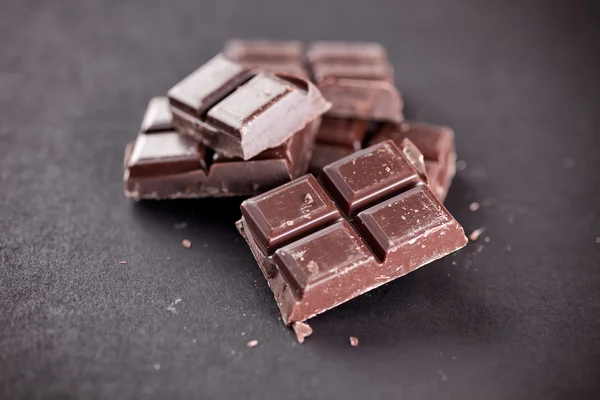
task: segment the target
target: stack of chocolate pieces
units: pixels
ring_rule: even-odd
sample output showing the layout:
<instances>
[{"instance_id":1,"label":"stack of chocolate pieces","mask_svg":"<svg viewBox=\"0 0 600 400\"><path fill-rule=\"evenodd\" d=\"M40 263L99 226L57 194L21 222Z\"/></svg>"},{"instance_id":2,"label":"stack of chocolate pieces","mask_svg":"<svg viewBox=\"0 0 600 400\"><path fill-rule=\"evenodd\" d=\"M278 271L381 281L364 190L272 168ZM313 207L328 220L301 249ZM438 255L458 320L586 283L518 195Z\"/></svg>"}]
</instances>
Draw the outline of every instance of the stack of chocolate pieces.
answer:
<instances>
[{"instance_id":1,"label":"stack of chocolate pieces","mask_svg":"<svg viewBox=\"0 0 600 400\"><path fill-rule=\"evenodd\" d=\"M448 127L404 121L402 96L394 84L394 70L382 45L371 43L316 42L306 47L298 41L230 40L222 52L170 89L166 96L151 99L136 139L125 148L125 196L137 200L237 196L252 197L241 203L242 218L236 224L271 287L285 323L297 324L459 249L468 242L462 228L442 204L455 172L454 132Z\"/></svg>"},{"instance_id":2,"label":"stack of chocolate pieces","mask_svg":"<svg viewBox=\"0 0 600 400\"><path fill-rule=\"evenodd\" d=\"M323 113L331 107L315 86L306 79L291 75L275 74L247 68L218 55L169 90L167 96L153 98L149 104L136 140L127 146L125 157L125 195L133 199L163 199L253 195L278 186L306 173L312 154L315 138Z\"/></svg>"},{"instance_id":3,"label":"stack of chocolate pieces","mask_svg":"<svg viewBox=\"0 0 600 400\"><path fill-rule=\"evenodd\" d=\"M380 44L356 42L314 42L305 49L302 43L294 41L234 40L227 42L222 53L227 57L249 67L262 68L273 72L292 73L311 77L326 99L332 103L332 107L325 115L318 133L309 171L317 176L324 166L355 151L389 138L399 145L403 139L408 138L419 147L425 158L431 187L439 198L444 200L455 173L454 131L448 127L417 122L404 121L402 96L394 84L394 72L386 51Z\"/></svg>"}]
</instances>

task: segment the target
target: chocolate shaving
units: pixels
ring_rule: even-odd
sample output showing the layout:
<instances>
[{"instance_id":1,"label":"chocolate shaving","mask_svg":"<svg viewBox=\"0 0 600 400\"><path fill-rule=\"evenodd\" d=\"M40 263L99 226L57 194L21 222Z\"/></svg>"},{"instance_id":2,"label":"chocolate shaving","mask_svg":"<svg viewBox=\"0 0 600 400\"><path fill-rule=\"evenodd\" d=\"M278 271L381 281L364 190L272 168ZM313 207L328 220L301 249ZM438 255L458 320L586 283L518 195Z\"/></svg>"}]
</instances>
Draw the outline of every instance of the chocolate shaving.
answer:
<instances>
[{"instance_id":1,"label":"chocolate shaving","mask_svg":"<svg viewBox=\"0 0 600 400\"><path fill-rule=\"evenodd\" d=\"M296 335L297 341L301 344L304 342L306 337L310 336L313 332L312 328L307 323L303 322L296 322L293 324L293 328Z\"/></svg>"},{"instance_id":2,"label":"chocolate shaving","mask_svg":"<svg viewBox=\"0 0 600 400\"><path fill-rule=\"evenodd\" d=\"M484 231L486 229L482 228L480 228L475 230L469 235L469 239L472 241L477 241L477 240Z\"/></svg>"}]
</instances>

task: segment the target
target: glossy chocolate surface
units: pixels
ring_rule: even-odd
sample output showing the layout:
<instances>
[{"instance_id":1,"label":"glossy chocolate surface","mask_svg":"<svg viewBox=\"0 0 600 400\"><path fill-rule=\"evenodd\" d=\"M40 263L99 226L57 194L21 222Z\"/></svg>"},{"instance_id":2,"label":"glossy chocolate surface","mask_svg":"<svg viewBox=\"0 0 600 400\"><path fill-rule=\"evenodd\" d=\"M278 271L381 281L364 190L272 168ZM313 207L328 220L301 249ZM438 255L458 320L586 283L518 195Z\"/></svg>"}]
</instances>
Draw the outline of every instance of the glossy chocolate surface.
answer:
<instances>
[{"instance_id":1,"label":"glossy chocolate surface","mask_svg":"<svg viewBox=\"0 0 600 400\"><path fill-rule=\"evenodd\" d=\"M178 132L189 136L227 157L240 157L247 160L270 148L277 147L329 109L330 105L313 84L303 78L253 71L220 55L218 55L173 87L168 94L173 116L173 125Z\"/></svg>"},{"instance_id":2,"label":"glossy chocolate surface","mask_svg":"<svg viewBox=\"0 0 600 400\"><path fill-rule=\"evenodd\" d=\"M402 113L403 104L400 94L393 84L393 69L387 58L387 54L382 46L376 43L346 42L315 42L308 47L307 57L314 79L322 93L333 105L327 115L338 117L380 121L400 122L403 118Z\"/></svg>"},{"instance_id":3,"label":"glossy chocolate surface","mask_svg":"<svg viewBox=\"0 0 600 400\"><path fill-rule=\"evenodd\" d=\"M285 323L289 324L309 318L463 247L467 241L462 228L423 181L410 162L392 141L386 141L348 156L329 166L325 167L319 181L313 175L307 175L242 203L242 218L236 225L247 241L273 292Z\"/></svg>"},{"instance_id":4,"label":"glossy chocolate surface","mask_svg":"<svg viewBox=\"0 0 600 400\"><path fill-rule=\"evenodd\" d=\"M213 106L243 83L253 76L249 70L238 64L231 62L220 55L219 54L170 89L168 94L171 104L189 112L200 118Z\"/></svg>"},{"instance_id":5,"label":"glossy chocolate surface","mask_svg":"<svg viewBox=\"0 0 600 400\"><path fill-rule=\"evenodd\" d=\"M401 153L400 149L391 142L383 142L363 150L358 151L351 156L337 161L325 167L319 177L321 182L328 192L336 201L341 210L348 216L353 216L358 212L405 188L413 186L421 181L417 172L410 163Z\"/></svg>"},{"instance_id":6,"label":"glossy chocolate surface","mask_svg":"<svg viewBox=\"0 0 600 400\"><path fill-rule=\"evenodd\" d=\"M141 131L135 141L128 146L125 156L125 193L127 197L137 200L142 199L190 198L255 195L285 183L305 173L311 156L320 119L313 120L308 126L278 147L266 150L250 160L245 161L240 158L228 158L212 151L186 136L180 134L173 130L168 100L164 97L158 97L151 100L144 118Z\"/></svg>"}]
</instances>

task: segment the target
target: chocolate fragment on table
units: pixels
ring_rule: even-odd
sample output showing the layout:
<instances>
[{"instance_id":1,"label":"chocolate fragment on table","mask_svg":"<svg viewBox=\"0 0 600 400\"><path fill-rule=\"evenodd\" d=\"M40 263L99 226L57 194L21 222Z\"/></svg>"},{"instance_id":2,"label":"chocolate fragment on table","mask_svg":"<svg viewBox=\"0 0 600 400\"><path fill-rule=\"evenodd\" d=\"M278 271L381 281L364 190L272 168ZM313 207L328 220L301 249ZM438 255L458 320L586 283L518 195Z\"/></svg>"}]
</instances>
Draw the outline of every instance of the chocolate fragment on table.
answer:
<instances>
[{"instance_id":1,"label":"chocolate fragment on table","mask_svg":"<svg viewBox=\"0 0 600 400\"><path fill-rule=\"evenodd\" d=\"M305 173L312 154L315 136L320 122L319 117L278 147L264 151L246 162L240 158L228 158L213 152L209 149L186 136L178 134L174 129L167 97L156 97L150 101L139 133L135 141L129 144L126 148L124 181L126 197L136 200L145 199L201 198L208 197L243 196L255 195L290 181Z\"/></svg>"},{"instance_id":2,"label":"chocolate fragment on table","mask_svg":"<svg viewBox=\"0 0 600 400\"><path fill-rule=\"evenodd\" d=\"M237 39L232 39L226 42L223 51L224 56L248 68L258 68L269 72L295 75L305 78L309 77L304 60L304 45L298 41L284 41L253 39L249 40Z\"/></svg>"},{"instance_id":3,"label":"chocolate fragment on table","mask_svg":"<svg viewBox=\"0 0 600 400\"><path fill-rule=\"evenodd\" d=\"M452 181L456 172L456 156L454 142L454 131L449 127L418 122L404 122L398 125L390 124L385 125L381 130L375 133L368 144L373 144L390 139L399 144L406 138L416 145L424 156L426 169L430 185L438 197L443 201L447 194Z\"/></svg>"},{"instance_id":4,"label":"chocolate fragment on table","mask_svg":"<svg viewBox=\"0 0 600 400\"><path fill-rule=\"evenodd\" d=\"M226 157L238 157L247 160L270 148L279 146L329 109L330 105L312 83L305 79L296 76L253 71L220 55L219 54L169 90L168 95L173 117L173 123L177 131L193 138Z\"/></svg>"},{"instance_id":5,"label":"chocolate fragment on table","mask_svg":"<svg viewBox=\"0 0 600 400\"><path fill-rule=\"evenodd\" d=\"M243 202L241 206L242 217L237 226L250 248L273 292L285 323L290 324L310 318L446 255L464 246L467 242L463 229L436 197L398 147L390 140L354 153L325 167L318 180L310 174ZM304 200L308 194L312 200L309 205Z\"/></svg>"},{"instance_id":6,"label":"chocolate fragment on table","mask_svg":"<svg viewBox=\"0 0 600 400\"><path fill-rule=\"evenodd\" d=\"M301 322L295 322L292 326L293 329L296 335L297 340L300 344L304 343L305 339L313 333L313 331L311 327L307 323Z\"/></svg>"},{"instance_id":7,"label":"chocolate fragment on table","mask_svg":"<svg viewBox=\"0 0 600 400\"><path fill-rule=\"evenodd\" d=\"M393 68L388 60L386 51L380 44L374 43L348 42L329 42L323 41L311 44L308 49L307 56L314 80L325 98L331 102L332 106L327 115L338 117L380 121L401 122L403 118L402 112L403 104L400 94L393 82Z\"/></svg>"}]
</instances>

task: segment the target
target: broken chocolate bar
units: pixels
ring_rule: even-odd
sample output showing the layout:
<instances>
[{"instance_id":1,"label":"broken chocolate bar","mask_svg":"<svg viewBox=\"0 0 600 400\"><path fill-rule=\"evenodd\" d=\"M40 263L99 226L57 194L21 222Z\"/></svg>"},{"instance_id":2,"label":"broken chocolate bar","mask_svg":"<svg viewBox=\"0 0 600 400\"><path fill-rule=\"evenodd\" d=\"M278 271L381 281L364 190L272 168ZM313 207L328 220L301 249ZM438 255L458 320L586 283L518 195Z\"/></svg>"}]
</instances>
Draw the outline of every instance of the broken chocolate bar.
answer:
<instances>
[{"instance_id":1,"label":"broken chocolate bar","mask_svg":"<svg viewBox=\"0 0 600 400\"><path fill-rule=\"evenodd\" d=\"M198 198L207 197L245 196L258 194L287 182L305 173L308 167L320 118L315 119L306 127L280 146L265 151L246 161L236 158L228 158L213 152L190 138L179 134L174 130L167 97L156 97L150 101L139 133L135 141L127 146L125 157L125 168L124 179L126 196L135 200L146 199Z\"/></svg>"},{"instance_id":2,"label":"broken chocolate bar","mask_svg":"<svg viewBox=\"0 0 600 400\"><path fill-rule=\"evenodd\" d=\"M332 106L327 115L338 117L380 121L401 122L403 118L402 111L403 105L401 97L393 82L393 69L382 46L376 43L344 42L314 42L308 49L307 56L314 80L325 98L331 102Z\"/></svg>"},{"instance_id":3,"label":"broken chocolate bar","mask_svg":"<svg viewBox=\"0 0 600 400\"><path fill-rule=\"evenodd\" d=\"M253 39L255 40L231 39L224 46L223 53L227 58L249 68L258 68L268 72L288 74L299 76L305 78L309 77L304 61L304 47L302 43L298 41L281 41Z\"/></svg>"},{"instance_id":4,"label":"broken chocolate bar","mask_svg":"<svg viewBox=\"0 0 600 400\"><path fill-rule=\"evenodd\" d=\"M270 148L279 146L329 109L330 105L315 86L307 80L296 76L253 71L227 59L223 55L218 55L169 90L168 95L173 116L173 123L177 131L192 137L219 153L228 157L238 157L247 160Z\"/></svg>"},{"instance_id":5,"label":"broken chocolate bar","mask_svg":"<svg viewBox=\"0 0 600 400\"><path fill-rule=\"evenodd\" d=\"M398 125L392 124L387 124L370 139L369 144L373 144L390 139L399 144L403 139L408 138L416 145L423 154L430 185L438 197L443 201L447 194L453 178L456 172L456 156L454 144L454 131L449 127L418 122L404 122Z\"/></svg>"},{"instance_id":6,"label":"broken chocolate bar","mask_svg":"<svg viewBox=\"0 0 600 400\"><path fill-rule=\"evenodd\" d=\"M463 229L435 196L408 159L392 141L384 141L366 149L358 151L325 167L318 180L310 174L243 202L241 207L242 218L236 225L246 240L273 292L285 323L290 324L310 318L446 255L464 246L467 242Z\"/></svg>"}]
</instances>

